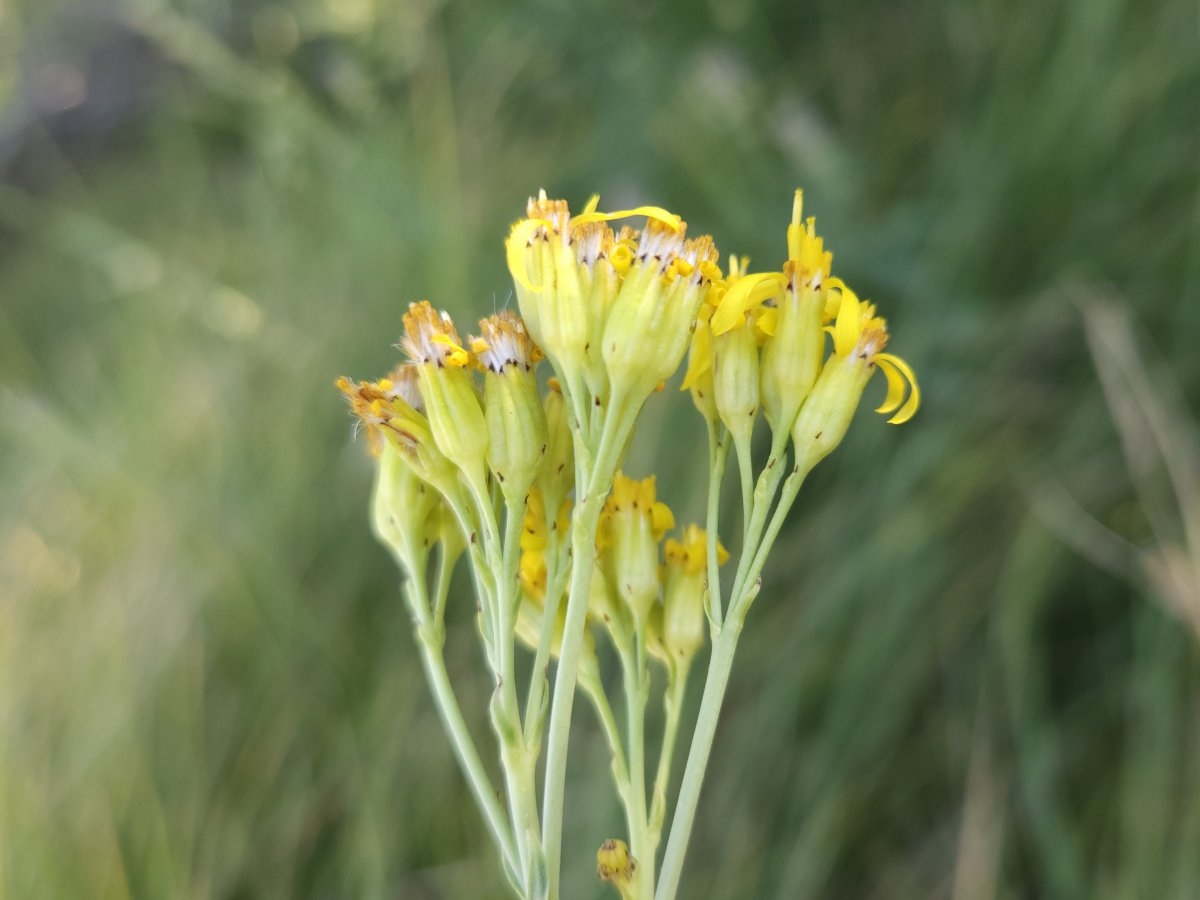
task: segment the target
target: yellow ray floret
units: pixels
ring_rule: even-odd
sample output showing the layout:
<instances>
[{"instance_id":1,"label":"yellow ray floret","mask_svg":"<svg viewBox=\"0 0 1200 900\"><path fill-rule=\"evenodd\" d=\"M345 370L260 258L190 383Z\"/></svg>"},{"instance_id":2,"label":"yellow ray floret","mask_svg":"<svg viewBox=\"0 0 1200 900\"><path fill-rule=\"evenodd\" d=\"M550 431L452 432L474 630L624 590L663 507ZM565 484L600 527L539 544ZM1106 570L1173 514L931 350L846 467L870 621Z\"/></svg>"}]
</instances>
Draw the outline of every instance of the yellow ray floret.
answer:
<instances>
[{"instance_id":1,"label":"yellow ray floret","mask_svg":"<svg viewBox=\"0 0 1200 900\"><path fill-rule=\"evenodd\" d=\"M792 221L787 230L789 258L789 274L794 276L801 285L817 288L830 276L832 262L832 253L824 249L823 239L816 234L815 217L810 217L801 224L803 201L803 192L797 188L794 201Z\"/></svg>"},{"instance_id":2,"label":"yellow ray floret","mask_svg":"<svg viewBox=\"0 0 1200 900\"><path fill-rule=\"evenodd\" d=\"M711 328L714 335L720 335L745 324L745 314L766 301L780 295L783 288L783 276L777 272L768 272L738 276L728 288L720 299L711 321Z\"/></svg>"},{"instance_id":3,"label":"yellow ray floret","mask_svg":"<svg viewBox=\"0 0 1200 900\"><path fill-rule=\"evenodd\" d=\"M889 424L903 424L914 416L920 406L920 390L913 370L907 362L894 354L883 352L889 340L886 320L877 316L874 304L861 301L853 291L839 281L837 285L838 311L834 325L825 330L832 332L836 357L844 359L857 356L878 367L888 382L888 392L877 412L883 414L896 413L888 420ZM907 389L908 399L903 400Z\"/></svg>"},{"instance_id":4,"label":"yellow ray floret","mask_svg":"<svg viewBox=\"0 0 1200 900\"><path fill-rule=\"evenodd\" d=\"M441 366L464 368L468 366L472 359L471 353L464 347L457 331L448 314L437 312L427 300L411 304L403 319L405 332L401 344L412 362L420 364L432 363Z\"/></svg>"},{"instance_id":5,"label":"yellow ray floret","mask_svg":"<svg viewBox=\"0 0 1200 900\"><path fill-rule=\"evenodd\" d=\"M892 354L886 353L875 353L873 358L888 381L888 393L883 403L875 412L883 414L891 413L899 407L898 411L887 421L891 424L902 424L910 420L918 410L920 403L920 390L912 368L906 361ZM910 388L907 401L901 404L906 385Z\"/></svg>"},{"instance_id":6,"label":"yellow ray floret","mask_svg":"<svg viewBox=\"0 0 1200 900\"><path fill-rule=\"evenodd\" d=\"M652 531L656 540L660 540L667 531L675 526L674 516L668 505L656 499L656 476L651 476L641 480L633 480L619 471L615 476L611 493L604 507L604 517L611 517L624 512L649 514Z\"/></svg>"},{"instance_id":7,"label":"yellow ray floret","mask_svg":"<svg viewBox=\"0 0 1200 900\"><path fill-rule=\"evenodd\" d=\"M670 538L665 541L663 549L664 559L668 566L677 566L691 575L698 575L706 570L708 554L708 539L706 530L695 524L689 524L683 532L681 539ZM718 540L717 547L717 563L723 566L729 558L729 553Z\"/></svg>"}]
</instances>

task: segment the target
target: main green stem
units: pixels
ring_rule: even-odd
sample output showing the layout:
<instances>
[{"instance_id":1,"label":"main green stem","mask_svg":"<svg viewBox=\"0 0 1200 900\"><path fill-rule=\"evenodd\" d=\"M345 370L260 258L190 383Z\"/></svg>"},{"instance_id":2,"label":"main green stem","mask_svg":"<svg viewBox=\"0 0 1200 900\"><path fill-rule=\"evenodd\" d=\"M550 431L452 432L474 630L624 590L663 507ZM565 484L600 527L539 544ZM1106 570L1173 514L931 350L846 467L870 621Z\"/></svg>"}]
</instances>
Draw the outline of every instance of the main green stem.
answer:
<instances>
[{"instance_id":1,"label":"main green stem","mask_svg":"<svg viewBox=\"0 0 1200 900\"><path fill-rule=\"evenodd\" d=\"M661 869L655 900L674 900L682 873L682 868L698 805L701 787L711 751L730 674L742 623L730 615L715 641L709 663L704 690Z\"/></svg>"},{"instance_id":2,"label":"main green stem","mask_svg":"<svg viewBox=\"0 0 1200 900\"><path fill-rule=\"evenodd\" d=\"M701 789L731 671L737 643L748 610L759 589L759 578L767 556L775 541L807 473L794 469L787 478L768 525L767 512L782 475L782 457L772 450L773 467L759 478L748 540L731 595L726 619L714 642L701 703L654 900L674 900L682 873L682 868L693 826ZM758 536L765 524L767 530L760 543Z\"/></svg>"},{"instance_id":3,"label":"main green stem","mask_svg":"<svg viewBox=\"0 0 1200 900\"><path fill-rule=\"evenodd\" d=\"M552 700L543 798L542 839L548 867L550 900L557 900L559 893L563 814L565 795L566 761L574 697L586 621L588 597L595 563L595 544L599 519L614 476L616 464L628 432L618 399L614 396L603 430L599 448L592 460L593 464L574 512L572 527L572 570L562 644Z\"/></svg>"}]
</instances>

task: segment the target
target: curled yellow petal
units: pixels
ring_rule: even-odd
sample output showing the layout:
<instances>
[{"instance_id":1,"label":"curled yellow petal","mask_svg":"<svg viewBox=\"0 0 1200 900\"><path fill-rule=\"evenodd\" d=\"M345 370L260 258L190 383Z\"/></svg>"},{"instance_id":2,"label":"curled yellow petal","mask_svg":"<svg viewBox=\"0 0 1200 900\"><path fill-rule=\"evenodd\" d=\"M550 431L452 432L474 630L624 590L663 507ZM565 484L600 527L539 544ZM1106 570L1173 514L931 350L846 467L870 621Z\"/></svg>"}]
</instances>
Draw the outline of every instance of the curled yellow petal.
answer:
<instances>
[{"instance_id":1,"label":"curled yellow petal","mask_svg":"<svg viewBox=\"0 0 1200 900\"><path fill-rule=\"evenodd\" d=\"M888 419L889 424L903 424L911 419L919 409L920 403L920 391L914 372L909 364L901 358L889 353L878 353L874 358L877 363L881 361L895 367L907 382L910 388L908 399L892 418ZM889 375L889 398L891 394L891 379Z\"/></svg>"},{"instance_id":2,"label":"curled yellow petal","mask_svg":"<svg viewBox=\"0 0 1200 900\"><path fill-rule=\"evenodd\" d=\"M671 262L663 276L665 281L670 281L680 277L686 277L692 274L695 268L691 263L681 257L675 257Z\"/></svg>"},{"instance_id":3,"label":"curled yellow petal","mask_svg":"<svg viewBox=\"0 0 1200 900\"><path fill-rule=\"evenodd\" d=\"M600 199L599 194L593 194L589 199L582 212L582 214L589 214L594 212L598 207L599 201Z\"/></svg>"},{"instance_id":4,"label":"curled yellow petal","mask_svg":"<svg viewBox=\"0 0 1200 900\"><path fill-rule=\"evenodd\" d=\"M875 361L887 380L888 388L886 397L880 406L874 411L881 414L893 413L901 404L906 392L906 381L895 366L889 361L876 356Z\"/></svg>"},{"instance_id":5,"label":"curled yellow petal","mask_svg":"<svg viewBox=\"0 0 1200 900\"><path fill-rule=\"evenodd\" d=\"M763 308L755 320L755 324L761 333L768 337L774 336L778 327L778 309L773 308Z\"/></svg>"},{"instance_id":6,"label":"curled yellow petal","mask_svg":"<svg viewBox=\"0 0 1200 900\"><path fill-rule=\"evenodd\" d=\"M532 292L540 292L543 286L533 284L529 277L526 255L527 248L539 229L552 225L547 220L538 218L520 220L514 225L506 242L506 261L513 278L520 286Z\"/></svg>"},{"instance_id":7,"label":"curled yellow petal","mask_svg":"<svg viewBox=\"0 0 1200 900\"><path fill-rule=\"evenodd\" d=\"M470 362L470 353L463 347L455 342L448 334L434 334L430 339L432 343L448 347L451 351L444 359L445 364L455 367L467 367Z\"/></svg>"},{"instance_id":8,"label":"curled yellow petal","mask_svg":"<svg viewBox=\"0 0 1200 900\"><path fill-rule=\"evenodd\" d=\"M856 346L862 330L862 320L859 301L856 295L849 288L843 287L841 291L841 298L834 328L834 336L835 350L839 357L847 357L852 353Z\"/></svg>"},{"instance_id":9,"label":"curled yellow petal","mask_svg":"<svg viewBox=\"0 0 1200 900\"><path fill-rule=\"evenodd\" d=\"M641 206L631 209L603 213L592 210L586 210L571 220L572 225L582 224L598 221L609 221L636 216L642 216L662 222L675 231L679 231L682 226L682 220L679 215L672 213L661 207L653 206Z\"/></svg>"},{"instance_id":10,"label":"curled yellow petal","mask_svg":"<svg viewBox=\"0 0 1200 900\"><path fill-rule=\"evenodd\" d=\"M781 292L783 276L779 273L769 272L742 276L727 290L711 320L711 326L714 336L726 333L743 324L745 313L756 305Z\"/></svg>"},{"instance_id":11,"label":"curled yellow petal","mask_svg":"<svg viewBox=\"0 0 1200 900\"><path fill-rule=\"evenodd\" d=\"M625 275L632 265L634 258L634 250L626 241L616 243L609 255L610 262L614 270L620 275Z\"/></svg>"}]
</instances>

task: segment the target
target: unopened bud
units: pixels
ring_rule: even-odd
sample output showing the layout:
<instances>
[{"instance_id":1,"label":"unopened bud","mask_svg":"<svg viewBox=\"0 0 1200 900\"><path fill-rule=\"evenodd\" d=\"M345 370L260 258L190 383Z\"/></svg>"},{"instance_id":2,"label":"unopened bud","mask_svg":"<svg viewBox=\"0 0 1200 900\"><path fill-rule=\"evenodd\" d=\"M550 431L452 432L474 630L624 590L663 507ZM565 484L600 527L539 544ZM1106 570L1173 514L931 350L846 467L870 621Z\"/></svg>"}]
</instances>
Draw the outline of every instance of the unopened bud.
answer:
<instances>
[{"instance_id":1,"label":"unopened bud","mask_svg":"<svg viewBox=\"0 0 1200 900\"><path fill-rule=\"evenodd\" d=\"M401 451L389 442L382 447L379 457L372 506L372 526L376 537L389 548L410 572L421 564L424 554L437 535L439 524L433 514L442 500L436 490L417 475Z\"/></svg>"},{"instance_id":2,"label":"unopened bud","mask_svg":"<svg viewBox=\"0 0 1200 900\"><path fill-rule=\"evenodd\" d=\"M762 352L761 386L764 411L770 427L778 433L790 430L820 371L825 340L822 323L825 300L824 292L801 284L794 266L788 263L783 271L789 276L788 286L778 306L775 333L766 339Z\"/></svg>"},{"instance_id":3,"label":"unopened bud","mask_svg":"<svg viewBox=\"0 0 1200 900\"><path fill-rule=\"evenodd\" d=\"M604 508L602 530L608 545L604 550L609 580L639 625L644 623L659 593L659 543L663 533L674 526L674 517L666 505L656 500L654 476L637 482L619 473L614 478L612 492Z\"/></svg>"},{"instance_id":4,"label":"unopened bud","mask_svg":"<svg viewBox=\"0 0 1200 900\"><path fill-rule=\"evenodd\" d=\"M547 424L534 372L541 355L519 318L512 313L500 313L480 322L481 336L473 342L481 365L485 369L484 410L488 433L487 461L507 497L523 499L535 478L547 446Z\"/></svg>"},{"instance_id":5,"label":"unopened bud","mask_svg":"<svg viewBox=\"0 0 1200 900\"><path fill-rule=\"evenodd\" d=\"M625 277L608 318L604 333L602 353L614 393L626 395L639 403L677 370L687 349L699 307L714 276L720 275L715 263L717 252L708 236L684 241L684 225L677 227L651 219L643 230L633 265Z\"/></svg>"},{"instance_id":6,"label":"unopened bud","mask_svg":"<svg viewBox=\"0 0 1200 900\"><path fill-rule=\"evenodd\" d=\"M417 366L421 393L434 439L447 458L471 477L482 475L485 469L488 433L476 386L467 368L471 358L470 353L461 345L459 336L449 316L437 313L428 302L413 303L404 318L405 334L402 343L410 358Z\"/></svg>"},{"instance_id":7,"label":"unopened bud","mask_svg":"<svg viewBox=\"0 0 1200 900\"><path fill-rule=\"evenodd\" d=\"M805 475L840 444L848 430L872 371L865 360L852 356L843 358L833 354L826 362L809 396L802 407L792 429L792 438L795 448L795 466L799 474Z\"/></svg>"},{"instance_id":8,"label":"unopened bud","mask_svg":"<svg viewBox=\"0 0 1200 900\"><path fill-rule=\"evenodd\" d=\"M613 884L624 898L632 896L637 865L636 861L629 851L628 845L621 839L607 839L597 851L597 874L600 880Z\"/></svg>"},{"instance_id":9,"label":"unopened bud","mask_svg":"<svg viewBox=\"0 0 1200 900\"><path fill-rule=\"evenodd\" d=\"M759 352L754 328L748 322L713 338L713 372L716 408L722 421L734 436L749 436L759 407Z\"/></svg>"},{"instance_id":10,"label":"unopened bud","mask_svg":"<svg viewBox=\"0 0 1200 900\"><path fill-rule=\"evenodd\" d=\"M686 527L680 540L668 539L664 546L665 565L664 569L663 642L669 654L677 661L689 661L704 644L706 629L706 618L704 610L708 560L708 536L705 530L693 524ZM727 562L728 552L717 542L717 565Z\"/></svg>"}]
</instances>

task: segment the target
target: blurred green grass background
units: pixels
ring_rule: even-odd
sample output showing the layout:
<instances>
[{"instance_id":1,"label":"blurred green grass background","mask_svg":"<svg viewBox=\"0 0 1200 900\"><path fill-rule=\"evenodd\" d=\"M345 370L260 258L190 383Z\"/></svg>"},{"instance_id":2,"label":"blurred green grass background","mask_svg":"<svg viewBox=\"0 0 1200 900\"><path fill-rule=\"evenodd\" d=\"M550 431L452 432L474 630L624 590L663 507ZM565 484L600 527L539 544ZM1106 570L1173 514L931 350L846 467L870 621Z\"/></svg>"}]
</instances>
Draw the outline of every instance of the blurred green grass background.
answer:
<instances>
[{"instance_id":1,"label":"blurred green grass background","mask_svg":"<svg viewBox=\"0 0 1200 900\"><path fill-rule=\"evenodd\" d=\"M913 424L896 430L863 412L842 449L815 473L779 546L742 644L689 858L683 896L713 898L1200 898L1200 549L1184 528L1200 514L1194 422L1200 399L1200 11L1185 0L1068 0L1001 2L467 2L356 0L9 3L0 7L0 890L2 898L443 898L504 896L501 879L424 687L390 560L367 532L370 467L331 380L385 371L407 301L427 297L467 321L511 300L500 242L531 191L665 205L764 266L780 260L793 187L801 184L842 275L890 316L894 349L916 366L927 400ZM600 739L581 713L573 746L565 881L571 898L604 896L592 873L593 848L620 827ZM702 509L703 432L680 397L661 396L629 468L659 471L661 492L686 515ZM481 734L486 686L478 669L464 583L448 653Z\"/></svg>"}]
</instances>

